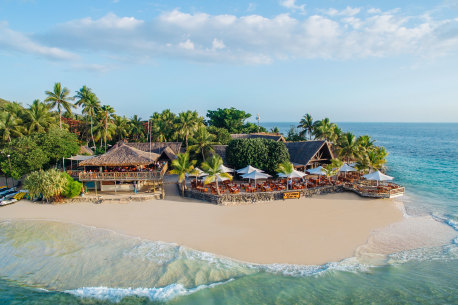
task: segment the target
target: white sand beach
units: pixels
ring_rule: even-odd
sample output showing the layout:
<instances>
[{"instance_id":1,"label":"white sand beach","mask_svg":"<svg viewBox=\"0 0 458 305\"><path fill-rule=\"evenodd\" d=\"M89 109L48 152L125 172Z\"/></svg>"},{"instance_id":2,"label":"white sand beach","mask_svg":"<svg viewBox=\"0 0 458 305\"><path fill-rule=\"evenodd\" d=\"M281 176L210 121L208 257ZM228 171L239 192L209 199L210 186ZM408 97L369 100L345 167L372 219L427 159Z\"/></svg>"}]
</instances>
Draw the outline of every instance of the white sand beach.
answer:
<instances>
[{"instance_id":1,"label":"white sand beach","mask_svg":"<svg viewBox=\"0 0 458 305\"><path fill-rule=\"evenodd\" d=\"M354 194L343 193L288 200L237 206L221 206L170 196L163 200L156 200L143 202L94 204L90 203L43 204L23 201L1 209L0 219L29 219L52 220L80 224L113 230L120 233L152 240L176 243L191 248L244 261L258 263L319 264L331 261L336 261L353 256L357 247L366 243L372 231L402 220L402 213L391 200L363 199Z\"/></svg>"}]
</instances>

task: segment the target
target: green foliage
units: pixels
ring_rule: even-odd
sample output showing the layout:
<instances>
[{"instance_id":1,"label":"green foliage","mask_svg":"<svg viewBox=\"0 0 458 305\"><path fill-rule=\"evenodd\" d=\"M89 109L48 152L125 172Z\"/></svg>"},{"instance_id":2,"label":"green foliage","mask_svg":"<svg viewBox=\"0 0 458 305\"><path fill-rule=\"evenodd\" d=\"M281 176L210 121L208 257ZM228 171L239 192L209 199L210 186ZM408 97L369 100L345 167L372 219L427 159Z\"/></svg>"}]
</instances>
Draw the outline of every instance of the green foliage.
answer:
<instances>
[{"instance_id":1,"label":"green foliage","mask_svg":"<svg viewBox=\"0 0 458 305\"><path fill-rule=\"evenodd\" d=\"M225 108L223 109L219 108L216 110L208 110L207 113L208 121L208 125L227 129L231 133L241 133L243 129L245 120L251 117L251 114L244 112L246 111L239 110L233 107L229 108Z\"/></svg>"},{"instance_id":2,"label":"green foliage","mask_svg":"<svg viewBox=\"0 0 458 305\"><path fill-rule=\"evenodd\" d=\"M254 123L249 122L242 126L241 133L252 133L263 132L267 132L267 129Z\"/></svg>"},{"instance_id":3,"label":"green foliage","mask_svg":"<svg viewBox=\"0 0 458 305\"><path fill-rule=\"evenodd\" d=\"M236 168L242 168L249 165L259 168L269 173L275 173L279 163L286 161L289 161L289 155L288 150L283 142L276 142L272 140L258 138L254 139L237 139L230 142L226 151L226 156L229 164Z\"/></svg>"},{"instance_id":4,"label":"green foliage","mask_svg":"<svg viewBox=\"0 0 458 305\"><path fill-rule=\"evenodd\" d=\"M223 145L227 145L232 139L232 138L229 132L225 128L221 128L213 126L209 126L207 129L211 134L215 135L216 139L215 142L217 142Z\"/></svg>"},{"instance_id":5,"label":"green foliage","mask_svg":"<svg viewBox=\"0 0 458 305\"><path fill-rule=\"evenodd\" d=\"M290 126L290 130L289 128L286 138L287 141L297 142L295 141L303 141L305 140L304 136L303 136L300 134L295 126Z\"/></svg>"},{"instance_id":6,"label":"green foliage","mask_svg":"<svg viewBox=\"0 0 458 305\"><path fill-rule=\"evenodd\" d=\"M62 193L63 196L67 198L72 198L77 196L80 195L82 190L83 184L77 181L76 181L69 175L65 172L62 172L62 174L65 178L67 180L67 184L64 191Z\"/></svg>"},{"instance_id":7,"label":"green foliage","mask_svg":"<svg viewBox=\"0 0 458 305\"><path fill-rule=\"evenodd\" d=\"M187 153L178 154L176 159L172 161L172 169L169 173L178 175L178 182L182 183L182 193L184 197L185 181L186 174L190 174L194 172L194 166L196 162L195 160L191 161L190 159L189 152L185 152Z\"/></svg>"},{"instance_id":8,"label":"green foliage","mask_svg":"<svg viewBox=\"0 0 458 305\"><path fill-rule=\"evenodd\" d=\"M294 171L294 167L292 163L288 160L285 160L278 165L276 171L277 173L281 173L289 177L290 174ZM289 184L287 184L287 189L289 188ZM289 181L289 178L288 179Z\"/></svg>"},{"instance_id":9,"label":"green foliage","mask_svg":"<svg viewBox=\"0 0 458 305\"><path fill-rule=\"evenodd\" d=\"M49 162L49 158L47 152L39 146L31 136L23 136L25 137L18 138L7 144L0 155L0 165L2 172L16 179L19 179L30 172L38 170L42 168ZM7 155L11 155L8 161Z\"/></svg>"},{"instance_id":10,"label":"green foliage","mask_svg":"<svg viewBox=\"0 0 458 305\"><path fill-rule=\"evenodd\" d=\"M32 197L37 196L43 195L43 199L47 201L60 201L67 187L68 181L62 172L55 169L51 169L47 171L40 170L40 171L33 172L27 176L24 182L24 188L27 189Z\"/></svg>"},{"instance_id":11,"label":"green foliage","mask_svg":"<svg viewBox=\"0 0 458 305\"><path fill-rule=\"evenodd\" d=\"M204 183L206 184L214 182L216 183L217 191L218 195L220 192L218 186L218 178L226 178L230 180L232 179L232 177L229 173L222 172L221 167L223 164L223 162L220 156L216 154L214 154L207 162L203 162L201 165L202 169L209 175L205 178Z\"/></svg>"},{"instance_id":12,"label":"green foliage","mask_svg":"<svg viewBox=\"0 0 458 305\"><path fill-rule=\"evenodd\" d=\"M312 116L309 114L305 114L303 118L301 119L297 128L301 128L302 130L300 133L301 136L305 137L307 133L309 136L310 141L311 139L314 128L314 122Z\"/></svg>"},{"instance_id":13,"label":"green foliage","mask_svg":"<svg viewBox=\"0 0 458 305\"><path fill-rule=\"evenodd\" d=\"M36 137L38 146L45 152L51 163L53 165L57 162L62 160L62 158L66 158L79 153L80 147L77 136L74 134L66 130L55 128L50 129L48 133L38 134Z\"/></svg>"},{"instance_id":14,"label":"green foliage","mask_svg":"<svg viewBox=\"0 0 458 305\"><path fill-rule=\"evenodd\" d=\"M214 152L214 150L211 146L218 144L215 140L215 136L207 131L207 129L205 126L201 126L197 131L194 137L191 141L192 145L190 145L188 149L192 152L196 154L200 154L201 158L202 156L202 161L205 161L206 156L210 153Z\"/></svg>"}]
</instances>

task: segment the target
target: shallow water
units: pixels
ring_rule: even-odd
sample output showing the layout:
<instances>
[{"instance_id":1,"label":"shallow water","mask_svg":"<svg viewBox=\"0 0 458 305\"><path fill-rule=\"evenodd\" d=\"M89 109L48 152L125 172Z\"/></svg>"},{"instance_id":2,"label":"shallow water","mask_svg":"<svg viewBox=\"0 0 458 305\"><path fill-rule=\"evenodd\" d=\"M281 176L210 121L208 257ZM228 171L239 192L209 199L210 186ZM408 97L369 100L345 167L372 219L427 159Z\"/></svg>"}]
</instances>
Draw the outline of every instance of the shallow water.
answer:
<instances>
[{"instance_id":1,"label":"shallow water","mask_svg":"<svg viewBox=\"0 0 458 305\"><path fill-rule=\"evenodd\" d=\"M402 303L429 304L433 303L448 304L458 303L458 215L457 176L458 124L365 124L347 123L339 125L358 134L370 134L389 150L389 174L395 176L397 181L407 187L407 195L398 200L405 206L407 220L375 232L366 244L358 248L353 258L318 266L276 265L256 265L223 258L171 244L148 241L125 236L106 230L62 223L38 221L8 221L0 223L0 304L153 304L157 303L178 304L361 304L397 304Z\"/></svg>"}]
</instances>

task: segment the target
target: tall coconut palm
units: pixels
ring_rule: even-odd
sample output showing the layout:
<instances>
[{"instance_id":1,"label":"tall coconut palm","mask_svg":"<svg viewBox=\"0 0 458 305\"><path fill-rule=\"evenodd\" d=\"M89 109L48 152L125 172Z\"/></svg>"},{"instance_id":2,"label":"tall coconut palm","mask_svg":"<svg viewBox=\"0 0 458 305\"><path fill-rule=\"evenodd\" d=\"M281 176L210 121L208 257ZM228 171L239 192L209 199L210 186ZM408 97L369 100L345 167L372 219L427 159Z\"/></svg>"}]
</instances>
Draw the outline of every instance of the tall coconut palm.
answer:
<instances>
[{"instance_id":1,"label":"tall coconut palm","mask_svg":"<svg viewBox=\"0 0 458 305\"><path fill-rule=\"evenodd\" d=\"M359 153L360 148L357 142L357 140L354 134L350 132L343 134L338 143L339 155L343 159L348 162L351 160L355 160L357 157Z\"/></svg>"},{"instance_id":2,"label":"tall coconut palm","mask_svg":"<svg viewBox=\"0 0 458 305\"><path fill-rule=\"evenodd\" d=\"M206 127L202 126L200 127L199 127L194 137L191 141L193 143L190 147L189 145L189 150L193 151L196 153L200 153L202 157L203 161L205 161L205 155L210 152L214 152L214 150L212 146L218 144L217 142L214 142L216 137L212 134L207 131Z\"/></svg>"},{"instance_id":3,"label":"tall coconut palm","mask_svg":"<svg viewBox=\"0 0 458 305\"><path fill-rule=\"evenodd\" d=\"M99 111L99 115L103 124L104 128L104 141L105 151L106 153L107 145L107 137L111 138L111 136L114 131L114 127L112 121L112 117L115 111L114 110L111 106L107 105L103 105L100 109ZM109 133L109 126L110 128L110 136Z\"/></svg>"},{"instance_id":4,"label":"tall coconut palm","mask_svg":"<svg viewBox=\"0 0 458 305\"><path fill-rule=\"evenodd\" d=\"M172 161L172 169L170 173L179 175L178 176L178 182L181 183L182 194L184 197L185 186L185 182L186 174L194 174L195 172L194 166L196 162L196 160L190 160L189 152L184 153L178 154L176 159Z\"/></svg>"},{"instance_id":5,"label":"tall coconut palm","mask_svg":"<svg viewBox=\"0 0 458 305\"><path fill-rule=\"evenodd\" d=\"M332 159L330 164L323 166L323 170L327 178L332 178L330 177L335 176L335 182L337 182L339 172L340 168L344 165L344 162L340 160L335 158L336 159Z\"/></svg>"},{"instance_id":6,"label":"tall coconut palm","mask_svg":"<svg viewBox=\"0 0 458 305\"><path fill-rule=\"evenodd\" d=\"M329 117L324 119L320 121L316 121L314 124L313 131L315 138L330 141L332 140L334 132L335 124L330 122Z\"/></svg>"},{"instance_id":7,"label":"tall coconut palm","mask_svg":"<svg viewBox=\"0 0 458 305\"><path fill-rule=\"evenodd\" d=\"M218 185L218 178L225 178L231 180L232 180L232 176L229 174L222 171L221 166L223 163L222 159L219 155L215 154L208 160L210 161L206 162L203 162L201 165L202 169L209 175L204 179L204 184L208 184L214 182L216 183L216 187L218 195L220 195L220 191Z\"/></svg>"},{"instance_id":8,"label":"tall coconut palm","mask_svg":"<svg viewBox=\"0 0 458 305\"><path fill-rule=\"evenodd\" d=\"M179 113L177 118L176 121L176 127L177 133L178 135L183 137L185 140L186 149L188 149L188 141L189 137L192 137L197 130L199 126L199 117L197 112L188 110L189 111Z\"/></svg>"},{"instance_id":9,"label":"tall coconut palm","mask_svg":"<svg viewBox=\"0 0 458 305\"><path fill-rule=\"evenodd\" d=\"M279 128L276 126L275 126L271 128L270 132L273 133L279 134L280 132Z\"/></svg>"},{"instance_id":10,"label":"tall coconut palm","mask_svg":"<svg viewBox=\"0 0 458 305\"><path fill-rule=\"evenodd\" d=\"M314 127L314 123L313 119L311 115L307 113L304 116L300 121L298 126L297 127L297 128L301 128L302 130L300 133L300 135L304 137L308 134L311 141Z\"/></svg>"},{"instance_id":11,"label":"tall coconut palm","mask_svg":"<svg viewBox=\"0 0 458 305\"><path fill-rule=\"evenodd\" d=\"M37 99L35 99L28 109L25 110L24 115L24 124L28 134L30 134L33 132L43 132L48 131L50 127L55 126L55 117L49 112L49 108L46 104L42 103Z\"/></svg>"},{"instance_id":12,"label":"tall coconut palm","mask_svg":"<svg viewBox=\"0 0 458 305\"><path fill-rule=\"evenodd\" d=\"M288 177L287 189L288 191L289 185L289 177L294 170L294 167L292 163L286 160L279 164L276 170L279 173L281 173L287 176Z\"/></svg>"},{"instance_id":13,"label":"tall coconut palm","mask_svg":"<svg viewBox=\"0 0 458 305\"><path fill-rule=\"evenodd\" d=\"M136 115L132 115L134 116L130 119L130 133L134 140L138 141L143 135L144 137L145 128L144 123L141 118Z\"/></svg>"},{"instance_id":14,"label":"tall coconut palm","mask_svg":"<svg viewBox=\"0 0 458 305\"><path fill-rule=\"evenodd\" d=\"M370 136L366 135L364 135L357 138L357 143L359 147L360 152L363 153L364 153L370 150L374 147L374 144L375 140L372 140Z\"/></svg>"},{"instance_id":15,"label":"tall coconut palm","mask_svg":"<svg viewBox=\"0 0 458 305\"><path fill-rule=\"evenodd\" d=\"M125 117L123 117L115 115L114 118L113 122L115 126L115 130L114 134L117 141L122 140L128 137L130 128L131 128L130 121Z\"/></svg>"},{"instance_id":16,"label":"tall coconut palm","mask_svg":"<svg viewBox=\"0 0 458 305\"><path fill-rule=\"evenodd\" d=\"M152 137L157 141L162 142L166 142L168 139L168 135L167 124L162 118L161 114L157 112L156 112L150 117L151 121L151 127Z\"/></svg>"},{"instance_id":17,"label":"tall coconut palm","mask_svg":"<svg viewBox=\"0 0 458 305\"><path fill-rule=\"evenodd\" d=\"M47 96L45 100L48 104L51 110L56 106L59 114L60 127L62 130L62 111L64 108L67 112L71 113L71 108L76 108L76 106L69 101L74 99L73 97L69 97L70 91L66 87L62 88L60 81L54 85L53 91L44 91Z\"/></svg>"},{"instance_id":18,"label":"tall coconut palm","mask_svg":"<svg viewBox=\"0 0 458 305\"><path fill-rule=\"evenodd\" d=\"M357 169L365 171L369 171L369 173L376 170L383 170L384 166L386 162L386 158L388 155L388 153L384 147L374 147L365 153L366 154L361 155L356 165Z\"/></svg>"},{"instance_id":19,"label":"tall coconut palm","mask_svg":"<svg viewBox=\"0 0 458 305\"><path fill-rule=\"evenodd\" d=\"M92 143L95 148L95 142L93 130L93 119L96 117L97 113L100 109L100 102L96 95L92 92L90 88L83 86L80 90L76 92L75 98L77 99L76 105L83 106L82 113L87 115L90 120L90 128Z\"/></svg>"},{"instance_id":20,"label":"tall coconut palm","mask_svg":"<svg viewBox=\"0 0 458 305\"><path fill-rule=\"evenodd\" d=\"M11 142L13 136L14 137L19 137L23 135L25 131L24 127L22 125L22 120L15 115L15 114L8 112L4 112L0 113L0 132L2 135L2 139L5 141Z\"/></svg>"}]
</instances>

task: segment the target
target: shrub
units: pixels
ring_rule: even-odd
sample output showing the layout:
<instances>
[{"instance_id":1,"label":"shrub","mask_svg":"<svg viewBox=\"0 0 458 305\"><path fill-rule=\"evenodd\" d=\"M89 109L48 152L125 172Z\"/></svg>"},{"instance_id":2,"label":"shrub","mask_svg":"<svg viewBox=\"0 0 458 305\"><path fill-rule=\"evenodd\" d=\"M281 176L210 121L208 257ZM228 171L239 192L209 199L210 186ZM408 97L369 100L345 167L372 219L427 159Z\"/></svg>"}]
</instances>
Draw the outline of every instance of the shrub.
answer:
<instances>
[{"instance_id":1,"label":"shrub","mask_svg":"<svg viewBox=\"0 0 458 305\"><path fill-rule=\"evenodd\" d=\"M64 172L63 175L66 179L67 180L67 184L65 189L62 195L67 198L72 198L77 196L81 194L82 187L83 187L82 183L79 182L74 180L71 176Z\"/></svg>"},{"instance_id":2,"label":"shrub","mask_svg":"<svg viewBox=\"0 0 458 305\"><path fill-rule=\"evenodd\" d=\"M59 201L62 199L62 195L66 189L68 183L67 179L62 172L55 169L51 169L47 171L40 170L32 173L27 176L24 182L24 187L28 190L31 197L39 196L42 195L44 200L48 201Z\"/></svg>"},{"instance_id":3,"label":"shrub","mask_svg":"<svg viewBox=\"0 0 458 305\"><path fill-rule=\"evenodd\" d=\"M237 168L242 168L248 165L251 165L272 174L275 174L278 164L289 160L289 154L285 144L282 142L276 142L272 140L258 138L253 139L237 139L230 142L226 151L226 157L230 166Z\"/></svg>"}]
</instances>

